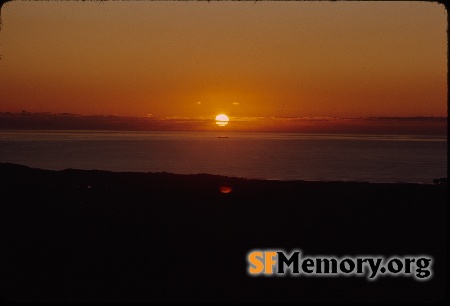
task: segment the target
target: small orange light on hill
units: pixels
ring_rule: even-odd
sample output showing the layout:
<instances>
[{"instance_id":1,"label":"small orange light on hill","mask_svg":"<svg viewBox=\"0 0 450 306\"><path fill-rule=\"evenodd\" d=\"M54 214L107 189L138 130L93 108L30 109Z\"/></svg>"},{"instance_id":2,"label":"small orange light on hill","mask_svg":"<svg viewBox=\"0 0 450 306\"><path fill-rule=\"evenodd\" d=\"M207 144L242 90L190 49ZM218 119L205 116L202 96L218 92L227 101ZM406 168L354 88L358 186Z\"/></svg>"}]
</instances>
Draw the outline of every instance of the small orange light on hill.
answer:
<instances>
[{"instance_id":1,"label":"small orange light on hill","mask_svg":"<svg viewBox=\"0 0 450 306\"><path fill-rule=\"evenodd\" d=\"M232 188L228 186L220 186L219 188L221 193L227 194L231 192L232 190Z\"/></svg>"}]
</instances>

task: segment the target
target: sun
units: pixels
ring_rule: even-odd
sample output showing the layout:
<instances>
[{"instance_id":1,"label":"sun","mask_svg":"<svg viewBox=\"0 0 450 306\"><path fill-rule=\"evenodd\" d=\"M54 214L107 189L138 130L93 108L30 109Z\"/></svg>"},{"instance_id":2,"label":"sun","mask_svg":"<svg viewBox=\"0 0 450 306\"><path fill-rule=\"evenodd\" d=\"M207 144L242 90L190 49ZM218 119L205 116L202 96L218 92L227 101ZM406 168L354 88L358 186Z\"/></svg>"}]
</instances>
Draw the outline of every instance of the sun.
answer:
<instances>
[{"instance_id":1,"label":"sun","mask_svg":"<svg viewBox=\"0 0 450 306\"><path fill-rule=\"evenodd\" d=\"M215 119L216 119L216 124L219 126L226 126L229 122L229 117L224 114L221 114L217 115Z\"/></svg>"}]
</instances>

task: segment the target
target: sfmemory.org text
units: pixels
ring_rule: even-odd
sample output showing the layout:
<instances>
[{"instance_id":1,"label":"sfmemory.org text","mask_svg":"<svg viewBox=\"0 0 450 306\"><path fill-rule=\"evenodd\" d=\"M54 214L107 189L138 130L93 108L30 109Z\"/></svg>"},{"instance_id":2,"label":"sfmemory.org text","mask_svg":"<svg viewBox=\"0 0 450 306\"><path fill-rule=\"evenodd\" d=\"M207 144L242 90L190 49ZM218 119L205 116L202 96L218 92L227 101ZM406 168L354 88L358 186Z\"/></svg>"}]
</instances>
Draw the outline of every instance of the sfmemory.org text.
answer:
<instances>
[{"instance_id":1,"label":"sfmemory.org text","mask_svg":"<svg viewBox=\"0 0 450 306\"><path fill-rule=\"evenodd\" d=\"M282 250L254 250L248 253L248 273L252 276L285 276L283 275L298 276L302 275L307 276L355 276L362 277L366 276L368 280L374 280L381 276L405 276L413 277L417 280L422 281L431 279L432 275L431 267L434 260L429 256L414 256L394 257L386 258L382 256L347 256L339 258L328 256L313 256L303 257L300 249L287 254Z\"/></svg>"}]
</instances>

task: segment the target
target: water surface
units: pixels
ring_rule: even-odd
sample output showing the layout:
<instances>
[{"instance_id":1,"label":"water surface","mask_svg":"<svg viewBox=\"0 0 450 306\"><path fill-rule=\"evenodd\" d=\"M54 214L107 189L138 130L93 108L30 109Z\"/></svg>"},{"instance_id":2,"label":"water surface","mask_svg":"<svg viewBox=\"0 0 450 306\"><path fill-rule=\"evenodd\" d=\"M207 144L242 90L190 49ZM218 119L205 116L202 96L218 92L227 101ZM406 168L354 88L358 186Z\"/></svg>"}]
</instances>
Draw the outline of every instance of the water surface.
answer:
<instances>
[{"instance_id":1,"label":"water surface","mask_svg":"<svg viewBox=\"0 0 450 306\"><path fill-rule=\"evenodd\" d=\"M217 138L224 135L216 132L116 132L82 131L0 131L0 162L18 163L28 166L56 170L71 168L142 172L167 172L183 174L205 173L248 178L291 180L355 181L432 183L434 178L446 177L447 161L447 138L443 136L395 135L298 134L292 133L232 133L226 134L230 138Z\"/></svg>"}]
</instances>

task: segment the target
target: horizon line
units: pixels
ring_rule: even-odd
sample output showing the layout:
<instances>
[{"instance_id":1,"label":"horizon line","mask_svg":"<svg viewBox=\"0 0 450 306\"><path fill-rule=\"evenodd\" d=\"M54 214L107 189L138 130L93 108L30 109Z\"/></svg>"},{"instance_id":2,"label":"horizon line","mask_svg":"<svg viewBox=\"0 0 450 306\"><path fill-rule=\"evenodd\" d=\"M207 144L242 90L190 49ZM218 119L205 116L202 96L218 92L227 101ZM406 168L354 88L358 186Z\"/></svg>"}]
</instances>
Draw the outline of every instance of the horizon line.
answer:
<instances>
[{"instance_id":1,"label":"horizon line","mask_svg":"<svg viewBox=\"0 0 450 306\"><path fill-rule=\"evenodd\" d=\"M129 115L107 114L86 114L63 112L34 112L22 110L22 111L13 112L5 111L0 111L0 115L40 115L55 116L62 117L60 116L81 117L102 117L125 118L143 118L148 119L171 120L210 120L215 121L215 115L207 116L195 116L191 117L187 116L154 116L150 114L144 115ZM345 119L343 120L366 119L447 119L449 116L426 116L422 115L406 116L357 116L353 117L325 116L232 116L228 115L229 118L240 119L249 119L253 120L258 119L283 119L290 120L295 119L318 120L327 120Z\"/></svg>"}]
</instances>

